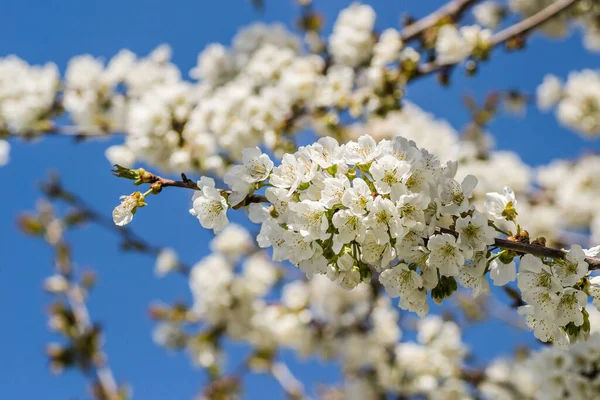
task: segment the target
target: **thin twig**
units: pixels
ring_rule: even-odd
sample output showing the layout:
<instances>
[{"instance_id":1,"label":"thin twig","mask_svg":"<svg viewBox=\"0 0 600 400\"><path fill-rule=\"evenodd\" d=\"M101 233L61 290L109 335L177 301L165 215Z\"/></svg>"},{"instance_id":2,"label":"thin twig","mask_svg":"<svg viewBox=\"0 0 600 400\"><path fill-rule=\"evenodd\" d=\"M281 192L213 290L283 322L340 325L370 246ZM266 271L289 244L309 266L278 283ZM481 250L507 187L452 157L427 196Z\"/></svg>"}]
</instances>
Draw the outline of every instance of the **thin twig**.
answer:
<instances>
[{"instance_id":1,"label":"thin twig","mask_svg":"<svg viewBox=\"0 0 600 400\"><path fill-rule=\"evenodd\" d=\"M514 251L518 253L531 254L535 256L553 258L564 259L567 253L563 250L548 247L535 244L526 243L497 238L494 245L500 248ZM163 187L180 187L195 190L199 190L197 185L183 174L181 182L161 177L148 172L143 172L141 179L145 182L153 184L159 184ZM242 202L234 206L236 209L252 203L260 203L269 202L265 196L252 194L247 196ZM590 270L600 269L600 258L586 257L585 260L588 264ZM437 227L436 230L439 233L445 233L458 237L458 233L450 229Z\"/></svg>"},{"instance_id":2,"label":"thin twig","mask_svg":"<svg viewBox=\"0 0 600 400\"><path fill-rule=\"evenodd\" d=\"M407 26L401 33L401 39L405 42L409 41L421 35L425 31L438 23L445 18L450 17L456 18L470 6L479 0L454 0L447 3L427 16Z\"/></svg>"}]
</instances>

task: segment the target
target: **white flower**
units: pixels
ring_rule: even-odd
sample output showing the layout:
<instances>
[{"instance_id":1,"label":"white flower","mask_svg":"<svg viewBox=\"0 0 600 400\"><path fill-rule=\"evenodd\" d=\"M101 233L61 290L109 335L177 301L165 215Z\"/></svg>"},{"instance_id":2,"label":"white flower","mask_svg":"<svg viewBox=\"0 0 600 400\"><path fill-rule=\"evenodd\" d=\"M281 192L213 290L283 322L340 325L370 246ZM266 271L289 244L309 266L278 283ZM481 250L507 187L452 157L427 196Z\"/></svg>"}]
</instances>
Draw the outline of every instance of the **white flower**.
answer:
<instances>
[{"instance_id":1,"label":"white flower","mask_svg":"<svg viewBox=\"0 0 600 400\"><path fill-rule=\"evenodd\" d=\"M376 142L374 138L368 135L363 135L355 142L351 142L346 145L346 151L345 156L347 161L352 164L367 164L373 161L379 154L379 150Z\"/></svg>"},{"instance_id":2,"label":"white flower","mask_svg":"<svg viewBox=\"0 0 600 400\"><path fill-rule=\"evenodd\" d=\"M349 290L355 288L361 281L360 271L356 264L356 262L350 254L345 253L336 261L337 269L330 268L327 273L329 278L335 281L344 289Z\"/></svg>"},{"instance_id":3,"label":"white flower","mask_svg":"<svg viewBox=\"0 0 600 400\"><path fill-rule=\"evenodd\" d=\"M312 241L310 237L303 236L302 234L288 230L284 230L280 237L276 238L281 244L282 249L286 254L283 258L276 261L282 261L287 258L294 264L298 264L303 261L311 259L320 246ZM322 256L316 258L307 264L303 270L308 273L313 269L319 269L319 271L325 271L326 263L326 259L325 261L325 265L317 265L316 262L324 260Z\"/></svg>"},{"instance_id":4,"label":"white flower","mask_svg":"<svg viewBox=\"0 0 600 400\"><path fill-rule=\"evenodd\" d=\"M294 155L288 154L284 154L281 165L273 169L270 181L275 187L289 189L289 194L293 193L301 183L311 179L314 174L314 169L316 169L317 163L312 167L299 161Z\"/></svg>"},{"instance_id":5,"label":"white flower","mask_svg":"<svg viewBox=\"0 0 600 400\"><path fill-rule=\"evenodd\" d=\"M6 141L4 140L0 140L0 167L6 165L9 161L10 148L10 144Z\"/></svg>"},{"instance_id":6,"label":"white flower","mask_svg":"<svg viewBox=\"0 0 600 400\"><path fill-rule=\"evenodd\" d=\"M564 87L563 97L557 107L557 116L560 122L586 136L597 137L600 133L600 72L588 69L577 72L570 73L567 81Z\"/></svg>"},{"instance_id":7,"label":"white flower","mask_svg":"<svg viewBox=\"0 0 600 400\"><path fill-rule=\"evenodd\" d=\"M128 224L132 221L134 213L135 213L138 207L144 204L144 198L139 192L135 192L128 196L121 196L121 203L114 209L112 213L113 221L117 226L123 226Z\"/></svg>"},{"instance_id":8,"label":"white flower","mask_svg":"<svg viewBox=\"0 0 600 400\"><path fill-rule=\"evenodd\" d=\"M300 310L308 306L310 301L310 293L308 285L302 281L298 280L289 283L284 286L282 292L281 298L284 305L288 308L295 311Z\"/></svg>"},{"instance_id":9,"label":"white flower","mask_svg":"<svg viewBox=\"0 0 600 400\"><path fill-rule=\"evenodd\" d=\"M581 278L587 274L588 270L588 266L584 259L586 256L580 245L572 245L564 260L556 259L552 269L555 274L560 280L564 287L574 286Z\"/></svg>"},{"instance_id":10,"label":"white flower","mask_svg":"<svg viewBox=\"0 0 600 400\"><path fill-rule=\"evenodd\" d=\"M245 196L251 191L255 183L262 182L268 178L274 165L267 154L262 153L258 147L253 148L248 148L243 150L243 164L231 167L224 177L224 182L237 194L236 198L231 200L233 205L242 201Z\"/></svg>"},{"instance_id":11,"label":"white flower","mask_svg":"<svg viewBox=\"0 0 600 400\"><path fill-rule=\"evenodd\" d=\"M210 242L210 247L214 252L218 252L228 257L229 260L236 262L243 256L249 253L254 247L252 238L248 231L243 227L237 224L229 224Z\"/></svg>"},{"instance_id":12,"label":"white flower","mask_svg":"<svg viewBox=\"0 0 600 400\"><path fill-rule=\"evenodd\" d=\"M549 74L544 77L543 83L538 86L536 93L537 104L540 109L545 110L549 109L559 102L562 96L562 82L554 75Z\"/></svg>"},{"instance_id":13,"label":"white flower","mask_svg":"<svg viewBox=\"0 0 600 400\"><path fill-rule=\"evenodd\" d=\"M361 243L362 255L363 261L372 264L379 268L383 269L395 258L395 250L389 241L389 237L387 232L380 230L367 230Z\"/></svg>"},{"instance_id":14,"label":"white flower","mask_svg":"<svg viewBox=\"0 0 600 400\"><path fill-rule=\"evenodd\" d=\"M486 193L486 200L484 206L485 211L488 216L496 220L501 220L505 219L511 221L517 216L516 210L517 202L513 190L510 188L505 186L502 193Z\"/></svg>"},{"instance_id":15,"label":"white flower","mask_svg":"<svg viewBox=\"0 0 600 400\"><path fill-rule=\"evenodd\" d=\"M490 263L490 278L492 279L495 286L503 286L517 279L516 265L514 261L512 261L508 264L505 264L497 258Z\"/></svg>"},{"instance_id":16,"label":"white flower","mask_svg":"<svg viewBox=\"0 0 600 400\"><path fill-rule=\"evenodd\" d=\"M423 193L414 193L397 195L396 189L402 186L398 185L392 189L391 197L392 201L395 201L398 208L398 214L402 225L415 231L422 231L425 227L425 211L429 204L429 196Z\"/></svg>"},{"instance_id":17,"label":"white flower","mask_svg":"<svg viewBox=\"0 0 600 400\"><path fill-rule=\"evenodd\" d=\"M494 1L489 0L482 3L476 5L473 9L473 14L477 22L481 25L494 29L498 26L502 19L504 15L504 11L501 6Z\"/></svg>"},{"instance_id":18,"label":"white flower","mask_svg":"<svg viewBox=\"0 0 600 400\"><path fill-rule=\"evenodd\" d=\"M360 178L355 178L352 182L352 188L346 190L342 197L342 204L347 207L356 215L362 215L366 213L373 200L372 194L366 182Z\"/></svg>"},{"instance_id":19,"label":"white flower","mask_svg":"<svg viewBox=\"0 0 600 400\"><path fill-rule=\"evenodd\" d=\"M326 239L329 235L327 232L329 225L326 213L328 211L323 204L319 202L310 200L304 200L298 203L290 203L290 210L294 212L293 216L292 225L293 229L298 231L304 236L316 239Z\"/></svg>"},{"instance_id":20,"label":"white flower","mask_svg":"<svg viewBox=\"0 0 600 400\"><path fill-rule=\"evenodd\" d=\"M299 261L298 265L301 270L306 274L309 279L315 274L327 274L327 259L323 256L323 252L320 246L316 246L316 248L311 257Z\"/></svg>"},{"instance_id":21,"label":"white flower","mask_svg":"<svg viewBox=\"0 0 600 400\"><path fill-rule=\"evenodd\" d=\"M258 252L246 258L243 264L243 270L244 288L251 296L260 297L267 294L278 279L278 271L276 265L273 264L264 252Z\"/></svg>"},{"instance_id":22,"label":"white flower","mask_svg":"<svg viewBox=\"0 0 600 400\"><path fill-rule=\"evenodd\" d=\"M369 169L375 180L375 186L380 194L386 194L390 193L393 186L402 183L404 178L406 177L410 170L410 164L404 161L400 161L392 155L385 155L373 163Z\"/></svg>"},{"instance_id":23,"label":"white flower","mask_svg":"<svg viewBox=\"0 0 600 400\"><path fill-rule=\"evenodd\" d=\"M439 269L441 275L446 276L456 276L459 272L459 268L463 267L464 258L453 236L448 234L442 234L440 235L434 235L429 238L427 247L431 252L427 261L427 265Z\"/></svg>"},{"instance_id":24,"label":"white flower","mask_svg":"<svg viewBox=\"0 0 600 400\"><path fill-rule=\"evenodd\" d=\"M379 280L390 297L402 297L410 295L414 291L422 287L423 281L420 275L415 271L410 269L407 264L401 263L394 267L383 271L380 275Z\"/></svg>"},{"instance_id":25,"label":"white flower","mask_svg":"<svg viewBox=\"0 0 600 400\"><path fill-rule=\"evenodd\" d=\"M426 316L429 311L429 305L427 296L427 292L424 290L417 290L412 292L409 296L401 297L398 306L402 309L415 312L422 318Z\"/></svg>"},{"instance_id":26,"label":"white flower","mask_svg":"<svg viewBox=\"0 0 600 400\"><path fill-rule=\"evenodd\" d=\"M203 80L213 85L217 85L225 81L234 70L234 62L233 57L229 54L227 50L223 45L215 43L209 45L198 55L197 66L190 71L190 76L196 79Z\"/></svg>"},{"instance_id":27,"label":"white flower","mask_svg":"<svg viewBox=\"0 0 600 400\"><path fill-rule=\"evenodd\" d=\"M472 296L475 298L482 294L489 294L490 290L489 283L486 278L485 273L487 266L487 258L485 257L485 253L478 253L472 261L474 265L465 264L456 277L457 282L463 286L472 290Z\"/></svg>"},{"instance_id":28,"label":"white flower","mask_svg":"<svg viewBox=\"0 0 600 400\"><path fill-rule=\"evenodd\" d=\"M593 298L593 304L596 308L596 309L600 310L600 276L595 276L590 279L590 283L589 292L590 294Z\"/></svg>"},{"instance_id":29,"label":"white flower","mask_svg":"<svg viewBox=\"0 0 600 400\"><path fill-rule=\"evenodd\" d=\"M522 257L519 265L518 282L518 286L522 293L524 298L527 298L528 293L533 289L540 287L544 288L547 292L554 293L560 291L562 288L560 281L553 275L551 269L538 258L529 254L527 254Z\"/></svg>"},{"instance_id":30,"label":"white flower","mask_svg":"<svg viewBox=\"0 0 600 400\"><path fill-rule=\"evenodd\" d=\"M454 25L446 24L439 29L435 47L438 62L441 64L447 64L459 62L467 58L470 54L472 50L465 41L458 30Z\"/></svg>"},{"instance_id":31,"label":"white flower","mask_svg":"<svg viewBox=\"0 0 600 400\"><path fill-rule=\"evenodd\" d=\"M68 280L64 276L59 274L56 274L49 277L44 280L44 290L50 293L65 293L69 289L70 285Z\"/></svg>"},{"instance_id":32,"label":"white flower","mask_svg":"<svg viewBox=\"0 0 600 400\"><path fill-rule=\"evenodd\" d=\"M192 198L192 208L189 213L196 216L203 227L207 229L211 229L217 232L223 230L228 223L227 212L229 206L226 200L215 187L215 183L212 178L202 177L198 183L199 191L195 192Z\"/></svg>"},{"instance_id":33,"label":"white flower","mask_svg":"<svg viewBox=\"0 0 600 400\"><path fill-rule=\"evenodd\" d=\"M366 232L366 227L364 226L362 217L355 214L348 210L342 210L335 213L332 219L332 223L338 229L338 234L334 234L334 240L333 248L334 252L339 253L343 245L357 239L360 241Z\"/></svg>"},{"instance_id":34,"label":"white flower","mask_svg":"<svg viewBox=\"0 0 600 400\"><path fill-rule=\"evenodd\" d=\"M396 29L390 28L382 32L377 43L374 45L373 54L372 65L381 66L395 61L399 59L399 54L403 44L401 38L400 34Z\"/></svg>"},{"instance_id":35,"label":"white flower","mask_svg":"<svg viewBox=\"0 0 600 400\"><path fill-rule=\"evenodd\" d=\"M179 264L177 255L173 249L169 248L163 248L157 256L155 268L155 273L158 277L162 277L178 268Z\"/></svg>"},{"instance_id":36,"label":"white flower","mask_svg":"<svg viewBox=\"0 0 600 400\"><path fill-rule=\"evenodd\" d=\"M559 298L556 310L556 316L555 323L560 326L564 326L572 322L577 326L581 326L584 321L582 310L585 306L587 302L587 295L582 291L571 288L565 288Z\"/></svg>"},{"instance_id":37,"label":"white flower","mask_svg":"<svg viewBox=\"0 0 600 400\"><path fill-rule=\"evenodd\" d=\"M321 201L325 206L332 209L335 205L339 205L343 204L343 198L350 188L350 183L348 179L344 175L340 178L328 178L324 179L323 183L325 186L321 193Z\"/></svg>"},{"instance_id":38,"label":"white flower","mask_svg":"<svg viewBox=\"0 0 600 400\"><path fill-rule=\"evenodd\" d=\"M391 200L378 196L369 207L369 214L367 218L367 223L368 227L376 231L382 231L389 232L393 238L402 238L406 233L407 229L400 225L400 222L395 204Z\"/></svg>"},{"instance_id":39,"label":"white flower","mask_svg":"<svg viewBox=\"0 0 600 400\"><path fill-rule=\"evenodd\" d=\"M437 61L441 64L453 64L464 60L469 57L475 48L481 44L487 44L491 35L490 30L483 30L478 26L463 26L459 31L454 25L446 24L439 29L435 47L437 57Z\"/></svg>"},{"instance_id":40,"label":"white flower","mask_svg":"<svg viewBox=\"0 0 600 400\"><path fill-rule=\"evenodd\" d=\"M131 167L135 163L136 157L135 153L128 147L123 145L115 145L107 148L105 152L106 157L112 165L119 165L127 168Z\"/></svg>"},{"instance_id":41,"label":"white flower","mask_svg":"<svg viewBox=\"0 0 600 400\"><path fill-rule=\"evenodd\" d=\"M472 193L478 182L477 178L472 175L467 175L460 184L452 178L445 178L440 186L440 199L443 206L442 213L446 215L455 215L467 210L469 206L469 199L472 195ZM456 164L453 163L453 168L456 168Z\"/></svg>"},{"instance_id":42,"label":"white flower","mask_svg":"<svg viewBox=\"0 0 600 400\"><path fill-rule=\"evenodd\" d=\"M456 230L459 234L458 243L459 247L468 255L472 254L473 252L486 250L488 245L493 244L496 235L494 228L489 226L487 217L478 211L474 211L472 216L467 216L463 218L459 218L456 222Z\"/></svg>"},{"instance_id":43,"label":"white flower","mask_svg":"<svg viewBox=\"0 0 600 400\"><path fill-rule=\"evenodd\" d=\"M370 57L374 40L373 35L373 30L376 16L374 10L368 5L354 3L340 12L333 28L333 32L329 39L329 50L333 57L336 63L342 64L354 67L359 65Z\"/></svg>"},{"instance_id":44,"label":"white flower","mask_svg":"<svg viewBox=\"0 0 600 400\"><path fill-rule=\"evenodd\" d=\"M343 159L344 152L345 150L343 146L339 146L339 143L334 138L328 137L321 138L315 143L308 147L312 161L317 163L321 168L326 169L332 166Z\"/></svg>"}]
</instances>

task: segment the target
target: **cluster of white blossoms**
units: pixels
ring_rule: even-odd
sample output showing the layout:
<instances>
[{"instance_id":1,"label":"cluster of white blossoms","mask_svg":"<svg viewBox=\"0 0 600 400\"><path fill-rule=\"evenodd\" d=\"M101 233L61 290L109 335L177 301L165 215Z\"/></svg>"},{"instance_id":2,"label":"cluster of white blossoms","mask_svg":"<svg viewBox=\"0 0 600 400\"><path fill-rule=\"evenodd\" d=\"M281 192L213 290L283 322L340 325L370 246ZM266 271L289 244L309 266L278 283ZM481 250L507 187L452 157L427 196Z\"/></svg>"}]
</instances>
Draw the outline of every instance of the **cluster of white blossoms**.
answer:
<instances>
[{"instance_id":1,"label":"cluster of white blossoms","mask_svg":"<svg viewBox=\"0 0 600 400\"><path fill-rule=\"evenodd\" d=\"M596 200L600 196L597 172L600 167L600 158L594 155L587 155L571 162L565 161L554 161L535 170L525 164L515 152L504 150L494 150L491 135L485 132L476 144L467 137L463 137L446 121L437 119L410 102L406 102L401 110L391 112L382 117L369 119L365 124L357 124L347 133L350 138L356 139L365 132L377 140L388 139L401 135L440 157L441 161L458 160L460 164L457 174L457 180L461 180L470 174L477 176L478 183L469 202L482 210L487 192L499 192L508 185L519 199L519 222L526 227L532 237L545 237L548 244L570 245L574 240L565 240L572 236L572 231L592 231L592 239L581 241L587 245L600 242L600 209ZM507 227L506 221L497 221L498 226Z\"/></svg>"},{"instance_id":2,"label":"cluster of white blossoms","mask_svg":"<svg viewBox=\"0 0 600 400\"><path fill-rule=\"evenodd\" d=\"M283 279L283 270L269 260L264 252L249 248L247 240L235 241L237 237L250 236L241 226L231 224L210 243L214 252L203 259L192 268L189 279L194 301L192 312L200 330L197 335L171 321L158 324L153 337L158 344L170 348L186 348L194 363L207 368L221 368L225 361L222 354L222 335L251 345L256 357L263 357L263 363L252 363L259 370L276 358L280 349L292 349L304 356L315 355L326 361L341 361L346 375L371 395L361 396L362 391L347 393L349 399L376 399L375 393L389 393L443 399L445 394L458 393L463 398L468 398L469 385L460 379L468 349L461 339L461 331L456 323L433 316L419 321L416 326L416 341L399 342L403 334L399 324L399 310L393 307L389 298L376 292L367 284L361 283L352 291L345 290L321 275L309 281L288 278L280 289L275 290L275 284ZM222 247L225 242L227 250Z\"/></svg>"},{"instance_id":3,"label":"cluster of white blossoms","mask_svg":"<svg viewBox=\"0 0 600 400\"><path fill-rule=\"evenodd\" d=\"M545 214L550 218L556 218L551 215L557 216L560 221L560 227L581 231L591 231L591 243L600 242L600 206L597 200L600 193L600 178L598 174L600 167L600 157L596 155L587 155L573 162L557 160L545 166L538 168L536 181L543 191L539 197L546 200L547 208L554 211Z\"/></svg>"},{"instance_id":4,"label":"cluster of white blossoms","mask_svg":"<svg viewBox=\"0 0 600 400\"><path fill-rule=\"evenodd\" d=\"M593 137L600 135L600 72L593 70L572 71L568 77L566 83L562 83L560 79L553 75L547 75L537 89L537 102L540 109L545 110L555 107L558 120L564 125L586 136Z\"/></svg>"},{"instance_id":5,"label":"cluster of white blossoms","mask_svg":"<svg viewBox=\"0 0 600 400\"><path fill-rule=\"evenodd\" d=\"M598 17L600 10L600 6L596 0L583 0L544 23L540 28L542 32L553 37L565 37L569 32L570 25L575 25L581 28L583 32L583 42L586 48L591 51L600 51L600 24L598 21ZM510 11L521 14L525 17L531 16L555 2L557 0L509 0L508 4Z\"/></svg>"},{"instance_id":6,"label":"cluster of white blossoms","mask_svg":"<svg viewBox=\"0 0 600 400\"><path fill-rule=\"evenodd\" d=\"M594 378L600 357L595 348L598 342L598 311L588 306L589 319L593 328L589 343L576 344L565 350L553 346L532 354L527 358L493 360L477 378L468 362L468 347L462 342L460 325L436 316L429 316L412 324L399 325L400 312L375 286L360 282L352 291L345 290L324 276L317 276L307 281L296 278L268 259L265 253L252 247L248 232L239 225L231 224L211 242L212 252L192 268L189 279L194 301L191 313L195 316L182 325L182 320L160 323L154 333L154 341L168 348L185 348L194 363L206 368L225 369L226 359L222 356L224 336L252 346L255 361L249 364L259 372L276 360L281 350L292 349L302 356L316 356L325 361L341 361L346 383L342 390L346 399L378 399L382 393L405 396L420 396L432 400L452 398L469 399L482 395L488 399L556 398L591 399L598 388ZM403 330L416 330L416 340L402 341ZM551 269L566 283L570 274L561 274L554 264ZM198 328L198 333L184 325L191 323ZM167 256L160 254L158 262L165 262ZM522 264L531 263L524 257ZM527 290L528 296L536 291Z\"/></svg>"},{"instance_id":7,"label":"cluster of white blossoms","mask_svg":"<svg viewBox=\"0 0 600 400\"><path fill-rule=\"evenodd\" d=\"M584 260L586 256L596 256L600 248L591 249L585 252L577 245L572 246L565 259L546 260L527 254L522 257L519 265L518 284L523 300L528 304L519 308L519 313L527 316L526 321L529 327L534 330L535 336L543 342L551 341L560 346L564 346L576 341L579 335L587 335L590 330L588 314L585 309L589 296L584 289L588 281L588 265ZM593 294L592 289L586 290Z\"/></svg>"},{"instance_id":8,"label":"cluster of white blossoms","mask_svg":"<svg viewBox=\"0 0 600 400\"><path fill-rule=\"evenodd\" d=\"M460 62L465 60L477 50L485 52L490 48L491 31L487 29L483 29L477 25L458 27L448 24L442 26L439 30L437 39L435 45L437 60L440 64L451 64Z\"/></svg>"},{"instance_id":9,"label":"cluster of white blossoms","mask_svg":"<svg viewBox=\"0 0 600 400\"><path fill-rule=\"evenodd\" d=\"M511 225L519 235L522 229L517 222L517 201L512 189L486 194L485 214L477 210L469 201L478 180L469 174L460 182L455 179L458 164L449 161L444 165L433 155L403 137L377 142L370 136L364 136L340 146L333 138L324 138L291 154L285 154L279 166L257 148L244 151L244 164L232 167L224 177L230 191L216 189L214 181L204 178L198 183L200 190L194 194L192 214L197 216L203 227L219 231L228 224L227 209L247 207L251 221L262 225L257 240L260 247L272 247L274 261L290 261L308 276L325 275L345 289L351 289L363 282L370 282L374 273L390 297L399 297L399 307L425 316L429 310L428 294L438 304L453 293L459 284L472 290L474 296L489 292L488 272L495 286L503 286L517 279L516 253L506 250L493 253L491 248L502 223ZM574 244L565 259L540 258L525 254L521 261L518 282L526 305L520 309L540 340L566 344L585 337L589 329L584 308L590 295L583 290L590 272L583 258L597 256ZM254 194L264 188L264 197Z\"/></svg>"},{"instance_id":10,"label":"cluster of white blossoms","mask_svg":"<svg viewBox=\"0 0 600 400\"><path fill-rule=\"evenodd\" d=\"M514 359L497 359L493 361L486 367L482 382L478 384L478 389L485 399L519 400L521 399L552 400L566 399L579 400L597 399L600 395L600 387L598 383L598 376L600 365L600 354L598 350L600 342L600 333L597 329L600 325L600 314L595 308L587 306L592 327L591 336L587 342L574 344L568 348L562 348L555 346L547 346L528 354L522 353L516 355Z\"/></svg>"},{"instance_id":11,"label":"cluster of white blossoms","mask_svg":"<svg viewBox=\"0 0 600 400\"><path fill-rule=\"evenodd\" d=\"M54 64L49 63L42 66L30 66L24 61L14 56L0 58L0 132L20 132L24 134L34 134L39 131L44 131L49 127L46 121L51 118L56 94L60 84L58 69Z\"/></svg>"},{"instance_id":12,"label":"cluster of white blossoms","mask_svg":"<svg viewBox=\"0 0 600 400\"><path fill-rule=\"evenodd\" d=\"M473 15L477 23L487 28L494 29L498 27L505 15L506 11L503 6L492 0L487 0L477 4L473 8Z\"/></svg>"},{"instance_id":13,"label":"cluster of white blossoms","mask_svg":"<svg viewBox=\"0 0 600 400\"><path fill-rule=\"evenodd\" d=\"M111 163L130 167L137 162L145 162L167 171L200 171L222 176L230 164L241 159L244 147L263 146L279 156L294 148L292 135L299 129L310 127L319 135L344 139L351 129L340 122L349 116L368 119L399 109L404 86L419 65L422 51L405 45L398 30L389 27L378 35L374 32L375 12L369 5L355 3L340 12L324 49L312 51L311 46L279 24L256 24L241 30L233 39L230 47L215 43L208 46L198 55L197 66L189 72L190 80L170 61L171 49L163 44L145 57L139 57L127 50L123 50L106 62L90 55L77 56L70 60L62 80L55 65L31 66L13 56L0 60L0 134L33 135L49 131L57 133L98 136L119 132L124 133L124 144L109 147L105 153ZM475 25L463 27L448 24L441 27L434 45L439 63L454 63L487 51L490 32ZM65 115L69 117L71 126L61 127L58 120Z\"/></svg>"},{"instance_id":14,"label":"cluster of white blossoms","mask_svg":"<svg viewBox=\"0 0 600 400\"><path fill-rule=\"evenodd\" d=\"M477 270L482 277L484 270L464 265L466 260L472 259L486 263L487 246L494 243L495 231L483 214L469 208L469 197L477 182L473 176L468 176L460 183L454 179L457 164L452 162L442 165L436 157L402 137L378 143L370 136L361 136L358 141L340 145L333 138L323 138L313 145L302 147L295 153L284 155L281 165L277 166L257 148L244 151L244 164L231 168L225 176L225 182L231 190L226 199L214 186L206 193L205 178L199 184L202 190L194 194L192 213L197 216L205 228L220 230L226 226L228 205L238 206L255 191L266 186L265 195L269 205L253 203L248 206L251 221L262 224L257 240L261 247L273 247L273 259L277 261L289 260L310 277L315 274L325 274L345 288L352 288L362 281L370 281L372 270L381 274L382 283L393 297L401 296L400 307L426 314L428 309L427 290L434 290L436 299L441 300L456 289L456 281ZM458 237L448 233L436 234L436 227L455 225Z\"/></svg>"}]
</instances>

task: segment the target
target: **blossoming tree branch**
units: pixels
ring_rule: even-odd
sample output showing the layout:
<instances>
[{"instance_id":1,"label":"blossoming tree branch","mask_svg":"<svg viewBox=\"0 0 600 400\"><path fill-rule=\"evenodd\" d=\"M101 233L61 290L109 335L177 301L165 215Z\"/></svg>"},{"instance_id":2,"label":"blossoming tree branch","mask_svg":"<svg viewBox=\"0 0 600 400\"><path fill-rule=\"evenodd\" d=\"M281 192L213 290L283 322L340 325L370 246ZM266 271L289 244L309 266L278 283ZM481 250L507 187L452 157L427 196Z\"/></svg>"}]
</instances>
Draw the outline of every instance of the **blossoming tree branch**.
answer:
<instances>
[{"instance_id":1,"label":"blossoming tree branch","mask_svg":"<svg viewBox=\"0 0 600 400\"><path fill-rule=\"evenodd\" d=\"M85 223L95 224L120 236L123 248L154 256L158 277L176 271L189 280L194 304L152 305L151 315L157 322L153 340L167 349L184 350L208 375L201 399L233 399L240 395L245 374L262 372L272 377L290 399L311 398L312 390L283 362L282 349L333 361L342 372L343 382L328 389L320 398L377 399L385 397L443 399L593 399L599 397L600 293L600 196L600 157L593 153L531 169L514 152L495 150L488 126L503 113L524 114L534 99L541 111L555 109L558 123L589 140L600 136L600 72L590 69L572 72L566 77L544 76L534 95L503 89L480 100L464 97L472 121L460 132L408 101L408 90L433 74L441 85L450 85L461 71L472 79L504 50L509 53L527 50L531 35L566 36L576 26L587 51L600 52L600 4L594 0L452 0L420 19L406 17L403 28L375 29L376 12L367 4L353 3L339 13L327 38L317 4L300 0L297 33L279 24L256 24L240 30L229 47L214 43L202 51L188 81L170 60L170 49L163 45L144 58L124 49L107 63L88 55L72 58L62 78L55 65L33 66L14 56L0 59L0 164L8 163L9 141L68 136L80 141L112 135L123 136L123 143L105 150L115 175L143 188L123 196L109 219L54 179L41 188L46 198L74 209L62 217L46 204L20 220L22 230L53 245L56 270L44 287L59 299L50 315L51 326L64 337L64 343L50 345L48 353L53 370L76 367L91 379L95 399L124 400L131 393L114 378L102 348L100 325L92 323L84 302L94 284L90 276L74 274L65 232ZM192 190L191 213L203 227L216 233L207 256L191 267L179 260L176 250L149 242L127 225L144 216L154 197L174 188ZM471 364L461 334L461 317L469 321L495 317L532 331L536 339L548 345L544 349L496 359L482 366ZM242 342L251 348L250 355L233 369L225 367L226 338ZM228 219L234 213L247 215L257 235ZM512 306L492 301L501 286L514 302ZM416 330L416 341L401 341L402 331ZM308 143L301 133L311 131ZM415 323L403 323L416 314Z\"/></svg>"}]
</instances>

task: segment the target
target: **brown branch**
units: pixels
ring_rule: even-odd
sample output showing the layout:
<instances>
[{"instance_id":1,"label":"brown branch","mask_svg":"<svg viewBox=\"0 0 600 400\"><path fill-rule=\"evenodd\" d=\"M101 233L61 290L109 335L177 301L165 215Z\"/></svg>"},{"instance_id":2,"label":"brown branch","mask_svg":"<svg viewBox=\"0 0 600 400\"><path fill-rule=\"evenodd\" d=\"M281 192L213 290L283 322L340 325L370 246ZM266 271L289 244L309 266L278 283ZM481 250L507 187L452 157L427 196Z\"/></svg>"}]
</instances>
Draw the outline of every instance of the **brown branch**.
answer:
<instances>
[{"instance_id":1,"label":"brown branch","mask_svg":"<svg viewBox=\"0 0 600 400\"><path fill-rule=\"evenodd\" d=\"M454 18L458 16L471 6L478 0L452 0L427 16L407 26L401 33L401 39L405 42L412 40L419 36L428 29L434 26L445 18L450 17Z\"/></svg>"},{"instance_id":2,"label":"brown branch","mask_svg":"<svg viewBox=\"0 0 600 400\"><path fill-rule=\"evenodd\" d=\"M496 238L494 245L499 248L510 250L523 254L531 254L535 256L553 258L564 259L567 253L563 250L539 245ZM182 174L182 180L179 181L163 178L148 172L143 172L140 177L142 181L153 185L158 184L162 187L169 187L169 186L186 188L194 190L199 190L197 184ZM269 201L265 196L252 194L247 196L242 202L231 208L238 209L253 203L268 203ZM586 257L585 260L588 264L590 270L600 269L600 258L590 257ZM439 227L435 230L439 233L445 233L458 237L458 233L452 230ZM222 193L230 193L227 190Z\"/></svg>"},{"instance_id":3,"label":"brown branch","mask_svg":"<svg viewBox=\"0 0 600 400\"><path fill-rule=\"evenodd\" d=\"M150 183L151 187L155 189L157 193L161 191L163 187L179 187L199 191L200 189L196 182L188 178L185 174L181 174L182 180L175 180L161 177L146 171L145 171L140 174L140 180L144 183ZM238 204L232 205L232 208L237 209L252 203L265 203L270 201L264 196L260 195L250 194L243 201ZM220 190L221 193L228 195L233 192L226 190Z\"/></svg>"},{"instance_id":4,"label":"brown branch","mask_svg":"<svg viewBox=\"0 0 600 400\"><path fill-rule=\"evenodd\" d=\"M496 238L495 241L494 246L502 249L511 250L521 254L529 254L540 257L544 257L556 259L564 259L567 254L564 250L552 248L535 244L521 242L517 242L505 239ZM590 270L595 270L600 269L600 258L592 257L586 257L585 260L588 264ZM458 238L458 233L450 229L437 227L435 232L450 234Z\"/></svg>"},{"instance_id":5,"label":"brown branch","mask_svg":"<svg viewBox=\"0 0 600 400\"><path fill-rule=\"evenodd\" d=\"M493 35L490 41L491 49L508 41L522 37L528 33L581 0L558 0L537 13ZM440 64L434 61L423 65L418 68L417 72L410 80L422 77L438 71L451 68L456 63L446 64Z\"/></svg>"}]
</instances>

